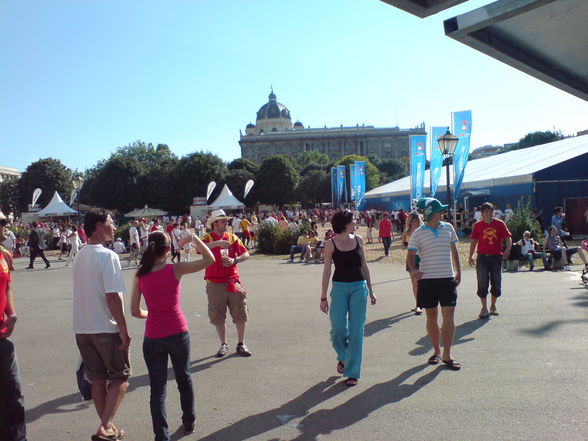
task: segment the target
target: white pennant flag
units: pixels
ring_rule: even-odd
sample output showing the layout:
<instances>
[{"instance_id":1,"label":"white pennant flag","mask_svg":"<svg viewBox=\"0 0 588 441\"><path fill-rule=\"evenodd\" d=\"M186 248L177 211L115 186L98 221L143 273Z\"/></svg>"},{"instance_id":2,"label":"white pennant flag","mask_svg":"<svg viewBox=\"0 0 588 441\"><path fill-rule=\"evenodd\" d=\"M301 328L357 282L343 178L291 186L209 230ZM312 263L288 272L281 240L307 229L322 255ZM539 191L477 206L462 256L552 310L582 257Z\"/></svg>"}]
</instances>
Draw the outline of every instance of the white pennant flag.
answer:
<instances>
[{"instance_id":1,"label":"white pennant flag","mask_svg":"<svg viewBox=\"0 0 588 441\"><path fill-rule=\"evenodd\" d=\"M42 193L42 191L40 188L36 188L33 193L32 200L32 205L34 206Z\"/></svg>"},{"instance_id":2,"label":"white pennant flag","mask_svg":"<svg viewBox=\"0 0 588 441\"><path fill-rule=\"evenodd\" d=\"M254 184L254 180L251 179L247 181L246 185L245 183L244 194L244 199L245 199L250 191Z\"/></svg>"},{"instance_id":3,"label":"white pennant flag","mask_svg":"<svg viewBox=\"0 0 588 441\"><path fill-rule=\"evenodd\" d=\"M75 202L77 195L78 191L74 189L73 189L70 195L70 199L69 203L70 207Z\"/></svg>"},{"instance_id":4,"label":"white pennant flag","mask_svg":"<svg viewBox=\"0 0 588 441\"><path fill-rule=\"evenodd\" d=\"M212 193L216 186L216 182L215 181L211 181L208 185L206 199L208 200L210 197Z\"/></svg>"}]
</instances>

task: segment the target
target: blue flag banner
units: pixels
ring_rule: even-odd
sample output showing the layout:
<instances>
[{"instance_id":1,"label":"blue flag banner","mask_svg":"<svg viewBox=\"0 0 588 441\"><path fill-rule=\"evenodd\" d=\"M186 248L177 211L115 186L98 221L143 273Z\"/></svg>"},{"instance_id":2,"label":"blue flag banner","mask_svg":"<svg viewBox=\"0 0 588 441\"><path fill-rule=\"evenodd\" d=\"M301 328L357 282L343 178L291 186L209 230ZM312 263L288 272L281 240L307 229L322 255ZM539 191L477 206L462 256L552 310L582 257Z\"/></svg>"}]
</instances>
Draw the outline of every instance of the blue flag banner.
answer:
<instances>
[{"instance_id":1,"label":"blue flag banner","mask_svg":"<svg viewBox=\"0 0 588 441\"><path fill-rule=\"evenodd\" d=\"M411 152L411 199L418 199L424 197L424 182L426 159L426 145L427 135L417 135L415 136L410 136Z\"/></svg>"},{"instance_id":2,"label":"blue flag banner","mask_svg":"<svg viewBox=\"0 0 588 441\"><path fill-rule=\"evenodd\" d=\"M366 161L355 161L355 167L356 177L355 182L356 186L355 193L355 201L360 201L363 197L365 193L366 189Z\"/></svg>"},{"instance_id":3,"label":"blue flag banner","mask_svg":"<svg viewBox=\"0 0 588 441\"><path fill-rule=\"evenodd\" d=\"M472 119L471 110L466 110L468 111L452 112L453 122L453 134L459 138L459 139L454 156L454 171L455 175L454 192L454 200L457 200L463 180L470 150L470 140L472 124Z\"/></svg>"},{"instance_id":4,"label":"blue flag banner","mask_svg":"<svg viewBox=\"0 0 588 441\"><path fill-rule=\"evenodd\" d=\"M357 181L356 165L354 164L350 164L349 167L349 178L350 186L349 184L350 192L350 201L355 203L356 199L356 179Z\"/></svg>"},{"instance_id":5,"label":"blue flag banner","mask_svg":"<svg viewBox=\"0 0 588 441\"><path fill-rule=\"evenodd\" d=\"M339 206L339 200L337 196L337 168L332 166L331 171L331 186L332 204L334 208L340 207Z\"/></svg>"},{"instance_id":6,"label":"blue flag banner","mask_svg":"<svg viewBox=\"0 0 588 441\"><path fill-rule=\"evenodd\" d=\"M339 202L339 206L342 202L346 202L347 191L346 186L346 167L343 165L337 165L337 185L336 189L337 193L337 198Z\"/></svg>"},{"instance_id":7,"label":"blue flag banner","mask_svg":"<svg viewBox=\"0 0 588 441\"><path fill-rule=\"evenodd\" d=\"M430 173L430 186L431 192L430 196L434 197L437 190L439 181L443 166L443 155L439 147L437 140L446 133L447 127L431 127L431 150Z\"/></svg>"}]
</instances>

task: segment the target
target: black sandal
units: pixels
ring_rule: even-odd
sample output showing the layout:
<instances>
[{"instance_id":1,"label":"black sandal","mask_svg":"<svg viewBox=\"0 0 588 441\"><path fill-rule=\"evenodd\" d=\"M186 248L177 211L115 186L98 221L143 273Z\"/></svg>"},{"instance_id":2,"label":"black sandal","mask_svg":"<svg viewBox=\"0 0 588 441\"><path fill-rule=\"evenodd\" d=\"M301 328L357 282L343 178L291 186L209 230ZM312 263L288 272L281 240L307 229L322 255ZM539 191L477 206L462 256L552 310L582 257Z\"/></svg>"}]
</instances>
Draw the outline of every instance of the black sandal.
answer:
<instances>
[{"instance_id":1,"label":"black sandal","mask_svg":"<svg viewBox=\"0 0 588 441\"><path fill-rule=\"evenodd\" d=\"M461 367L460 363L459 363L452 359L453 360L441 360L448 368L452 370L457 371L461 369Z\"/></svg>"},{"instance_id":2,"label":"black sandal","mask_svg":"<svg viewBox=\"0 0 588 441\"><path fill-rule=\"evenodd\" d=\"M343 374L344 370L344 363L342 361L338 361L336 369L339 374Z\"/></svg>"},{"instance_id":3,"label":"black sandal","mask_svg":"<svg viewBox=\"0 0 588 441\"><path fill-rule=\"evenodd\" d=\"M354 386L358 384L358 379L350 377L345 380L345 384L349 387L350 387Z\"/></svg>"},{"instance_id":4,"label":"black sandal","mask_svg":"<svg viewBox=\"0 0 588 441\"><path fill-rule=\"evenodd\" d=\"M440 360L440 358L438 354L435 354L430 357L429 358L427 362L428 364L433 365L439 364Z\"/></svg>"}]
</instances>

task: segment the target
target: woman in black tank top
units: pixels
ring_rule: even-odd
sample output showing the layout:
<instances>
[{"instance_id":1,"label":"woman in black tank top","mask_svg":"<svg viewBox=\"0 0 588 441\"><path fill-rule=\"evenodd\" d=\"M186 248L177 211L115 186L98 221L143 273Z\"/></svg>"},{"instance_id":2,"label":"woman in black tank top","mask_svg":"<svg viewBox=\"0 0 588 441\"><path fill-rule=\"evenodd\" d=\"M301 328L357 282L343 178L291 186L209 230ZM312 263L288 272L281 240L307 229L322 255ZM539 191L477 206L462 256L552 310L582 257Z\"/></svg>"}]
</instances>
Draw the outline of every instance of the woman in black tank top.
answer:
<instances>
[{"instance_id":1,"label":"woman in black tank top","mask_svg":"<svg viewBox=\"0 0 588 441\"><path fill-rule=\"evenodd\" d=\"M337 354L337 372L347 377L346 382L348 386L356 385L360 375L362 356L362 349L367 300L368 292L372 304L376 303L376 297L373 292L369 272L365 258L362 237L355 235L356 223L350 211L345 211L334 214L331 221L336 236L326 242L324 252L324 267L323 271L320 309L325 313L329 313L331 324L331 339L333 347ZM336 264L332 280L331 301L330 307L327 295L332 263Z\"/></svg>"}]
</instances>

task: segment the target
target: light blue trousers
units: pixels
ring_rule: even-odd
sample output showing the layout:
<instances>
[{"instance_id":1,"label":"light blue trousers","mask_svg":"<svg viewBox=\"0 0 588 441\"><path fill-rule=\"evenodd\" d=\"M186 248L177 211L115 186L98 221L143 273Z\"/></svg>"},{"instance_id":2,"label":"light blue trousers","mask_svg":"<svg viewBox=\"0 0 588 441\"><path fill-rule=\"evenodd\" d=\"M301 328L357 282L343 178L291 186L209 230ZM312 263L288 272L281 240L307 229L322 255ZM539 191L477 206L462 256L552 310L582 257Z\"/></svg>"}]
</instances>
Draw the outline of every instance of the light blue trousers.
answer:
<instances>
[{"instance_id":1,"label":"light blue trousers","mask_svg":"<svg viewBox=\"0 0 588 441\"><path fill-rule=\"evenodd\" d=\"M366 280L354 282L332 282L331 299L329 314L331 325L331 337L332 345L337 354L337 360L343 362L345 367L343 376L351 378L360 378L364 329L368 291Z\"/></svg>"}]
</instances>

